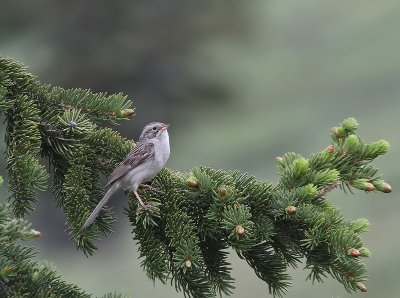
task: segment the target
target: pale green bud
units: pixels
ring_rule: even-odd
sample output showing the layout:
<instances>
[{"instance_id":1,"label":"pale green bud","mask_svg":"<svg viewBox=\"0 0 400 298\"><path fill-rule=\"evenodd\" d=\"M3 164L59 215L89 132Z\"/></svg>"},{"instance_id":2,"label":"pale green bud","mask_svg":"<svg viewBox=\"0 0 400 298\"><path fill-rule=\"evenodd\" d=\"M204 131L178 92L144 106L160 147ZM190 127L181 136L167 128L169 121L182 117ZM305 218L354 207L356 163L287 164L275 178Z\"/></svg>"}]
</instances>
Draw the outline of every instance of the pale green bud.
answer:
<instances>
[{"instance_id":1,"label":"pale green bud","mask_svg":"<svg viewBox=\"0 0 400 298\"><path fill-rule=\"evenodd\" d=\"M336 134L337 137L340 138L346 137L347 135L346 129L342 126L340 126L337 128L338 132Z\"/></svg>"},{"instance_id":2,"label":"pale green bud","mask_svg":"<svg viewBox=\"0 0 400 298\"><path fill-rule=\"evenodd\" d=\"M311 183L302 187L299 194L301 198L305 199L309 198L313 198L317 193L317 186L315 186Z\"/></svg>"},{"instance_id":3,"label":"pale green bud","mask_svg":"<svg viewBox=\"0 0 400 298\"><path fill-rule=\"evenodd\" d=\"M32 275L32 281L35 282L38 280L39 274L36 270Z\"/></svg>"},{"instance_id":4,"label":"pale green bud","mask_svg":"<svg viewBox=\"0 0 400 298\"><path fill-rule=\"evenodd\" d=\"M359 251L361 255L361 256L366 257L370 257L371 255L371 254L368 248L364 247L361 247L359 250Z\"/></svg>"},{"instance_id":5,"label":"pale green bud","mask_svg":"<svg viewBox=\"0 0 400 298\"><path fill-rule=\"evenodd\" d=\"M388 142L384 140L380 140L380 141L374 143L375 145L375 151L377 155L382 155L388 152L390 146Z\"/></svg>"},{"instance_id":6,"label":"pale green bud","mask_svg":"<svg viewBox=\"0 0 400 298\"><path fill-rule=\"evenodd\" d=\"M298 178L302 176L306 173L308 169L309 163L306 159L301 157L294 161L294 165L293 169L295 177Z\"/></svg>"},{"instance_id":7,"label":"pale green bud","mask_svg":"<svg viewBox=\"0 0 400 298\"><path fill-rule=\"evenodd\" d=\"M377 156L385 154L389 149L390 146L388 142L384 140L380 140L380 141L372 143L367 144L364 151L365 153L365 157L368 158L376 158Z\"/></svg>"},{"instance_id":8,"label":"pale green bud","mask_svg":"<svg viewBox=\"0 0 400 298\"><path fill-rule=\"evenodd\" d=\"M370 226L370 222L366 219L365 218L361 218L356 220L350 223L350 227L354 232L358 234L363 232L367 231Z\"/></svg>"},{"instance_id":9,"label":"pale green bud","mask_svg":"<svg viewBox=\"0 0 400 298\"><path fill-rule=\"evenodd\" d=\"M350 135L346 140L344 149L345 149L346 152L351 153L357 150L360 145L360 143L358 137L355 135Z\"/></svg>"},{"instance_id":10,"label":"pale green bud","mask_svg":"<svg viewBox=\"0 0 400 298\"><path fill-rule=\"evenodd\" d=\"M330 184L336 182L338 179L339 181L339 172L336 170L329 170L324 178L325 184Z\"/></svg>"},{"instance_id":11,"label":"pale green bud","mask_svg":"<svg viewBox=\"0 0 400 298\"><path fill-rule=\"evenodd\" d=\"M338 130L338 127L332 127L331 132L332 139L337 140L339 137L340 139L340 134Z\"/></svg>"},{"instance_id":12,"label":"pale green bud","mask_svg":"<svg viewBox=\"0 0 400 298\"><path fill-rule=\"evenodd\" d=\"M351 133L357 130L359 124L358 123L355 118L347 118L349 119L345 119L341 125L346 131Z\"/></svg>"},{"instance_id":13,"label":"pale green bud","mask_svg":"<svg viewBox=\"0 0 400 298\"><path fill-rule=\"evenodd\" d=\"M357 179L352 181L352 186L358 189L368 191L373 191L375 188L373 184L368 181L370 180L366 179L362 178L363 179Z\"/></svg>"},{"instance_id":14,"label":"pale green bud","mask_svg":"<svg viewBox=\"0 0 400 298\"><path fill-rule=\"evenodd\" d=\"M392 191L391 186L388 184L383 180L373 180L372 183L375 187L378 190L382 192L389 193Z\"/></svg>"}]
</instances>

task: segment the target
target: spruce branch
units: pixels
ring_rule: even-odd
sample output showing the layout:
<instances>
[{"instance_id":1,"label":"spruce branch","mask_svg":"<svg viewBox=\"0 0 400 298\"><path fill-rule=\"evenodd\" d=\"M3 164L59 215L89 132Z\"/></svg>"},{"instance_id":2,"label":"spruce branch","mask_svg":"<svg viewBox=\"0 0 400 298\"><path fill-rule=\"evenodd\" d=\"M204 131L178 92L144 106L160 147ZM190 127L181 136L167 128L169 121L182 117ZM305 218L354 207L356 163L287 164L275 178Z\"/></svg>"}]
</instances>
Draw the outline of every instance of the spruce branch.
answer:
<instances>
[{"instance_id":1,"label":"spruce branch","mask_svg":"<svg viewBox=\"0 0 400 298\"><path fill-rule=\"evenodd\" d=\"M10 218L11 206L4 204L0 204L0 297L21 297L25 296L36 297L48 297L52 296L61 297L91 297L77 287L63 282L53 269L45 263L39 263L36 261L32 260L35 255L32 248L26 248L17 243L17 241L36 238L40 236L40 232L30 228L30 223L22 219L16 219ZM2 179L0 179L0 186L2 183Z\"/></svg>"},{"instance_id":2,"label":"spruce branch","mask_svg":"<svg viewBox=\"0 0 400 298\"><path fill-rule=\"evenodd\" d=\"M138 210L138 202L131 193L125 211L132 227L133 238L137 242L143 266L148 277L163 283L169 282L189 297L213 297L219 294L231 294L234 287L230 264L227 260L228 249L232 248L240 257L246 260L257 276L268 284L269 292L275 296L283 296L290 285L290 277L287 272L289 266L296 267L305 258L305 269L310 270L309 278L321 282L328 274L339 281L347 291L365 290L366 270L361 258L371 256L360 236L370 226L366 218L348 222L337 207L327 199L328 193L339 186L343 191L356 189L372 192L390 193L393 188L380 177L371 162L388 151L390 145L385 140L366 144L356 133L358 122L350 117L331 130L331 144L325 149L306 158L294 153L287 153L277 159L279 182L275 186L267 181L258 181L252 176L235 171L217 170L202 166L185 173L163 169L142 192L141 197L145 202L157 206L158 210ZM94 93L89 90L53 88L41 84L20 65L9 59L0 58L0 112L6 116L7 173L9 177L10 202L15 215L23 216L34 209L34 202L37 198L36 190L44 189L50 173L53 177L52 189L57 204L66 214L69 232L79 249L87 255L94 254L96 247L94 241L111 232L115 220L110 208L104 208L93 224L83 231L80 228L94 207L103 196L103 189L99 182L102 175L108 175L135 145L133 141L125 139L112 129L99 127L101 123L129 119L133 114L130 101L121 94ZM30 255L28 251L13 246L9 256ZM48 160L50 167L48 173L38 161L39 154ZM3 281L0 285L7 289L8 281Z\"/></svg>"},{"instance_id":3,"label":"spruce branch","mask_svg":"<svg viewBox=\"0 0 400 298\"><path fill-rule=\"evenodd\" d=\"M62 281L61 277L52 266L45 262L39 262L35 260L36 253L32 247L25 247L18 242L40 237L40 232L30 228L30 223L24 220L11 218L11 206L4 204L0 204L0 297L70 297L83 298L91 296L75 285L70 284ZM105 297L122 297L122 295L117 293Z\"/></svg>"},{"instance_id":4,"label":"spruce branch","mask_svg":"<svg viewBox=\"0 0 400 298\"><path fill-rule=\"evenodd\" d=\"M83 111L87 113L94 113L97 112L88 108L81 108L66 104L60 104L60 106L66 109L76 110ZM124 116L128 116L130 117L134 115L134 110L132 109L125 109L121 111L121 114ZM117 113L115 112L110 112L98 111L99 114L108 116L109 115L113 116L117 116Z\"/></svg>"},{"instance_id":5,"label":"spruce branch","mask_svg":"<svg viewBox=\"0 0 400 298\"><path fill-rule=\"evenodd\" d=\"M23 219L11 217L12 206L5 204L0 204L0 297L64 297L83 298L91 296L75 285L62 281L61 277L52 266L45 262L39 262L35 260L36 254L33 248L22 245L18 242L34 239L41 236L40 232L31 228L31 224ZM124 297L120 294L115 293L106 295L103 297ZM0 176L0 185L2 184L2 180Z\"/></svg>"}]
</instances>

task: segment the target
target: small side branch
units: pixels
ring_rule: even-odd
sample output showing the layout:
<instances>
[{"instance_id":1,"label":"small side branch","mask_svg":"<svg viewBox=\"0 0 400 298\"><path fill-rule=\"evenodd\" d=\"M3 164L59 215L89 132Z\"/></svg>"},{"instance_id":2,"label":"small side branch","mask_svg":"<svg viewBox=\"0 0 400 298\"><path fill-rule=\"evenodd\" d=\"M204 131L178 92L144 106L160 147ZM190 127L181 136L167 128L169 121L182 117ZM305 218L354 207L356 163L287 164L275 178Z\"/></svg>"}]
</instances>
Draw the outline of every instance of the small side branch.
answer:
<instances>
[{"instance_id":1,"label":"small side branch","mask_svg":"<svg viewBox=\"0 0 400 298\"><path fill-rule=\"evenodd\" d=\"M350 275L341 268L336 264L332 263L334 264L331 264L331 267L335 269L347 278L348 280L353 281L356 279L354 277ZM367 290L365 286L362 282L358 282L354 285L362 292L366 292Z\"/></svg>"},{"instance_id":2,"label":"small side branch","mask_svg":"<svg viewBox=\"0 0 400 298\"><path fill-rule=\"evenodd\" d=\"M338 271L348 279L348 280L353 281L354 281L355 278L352 276L348 274L346 273L348 272L346 272L336 264L332 263L334 264L331 264L332 267Z\"/></svg>"},{"instance_id":3,"label":"small side branch","mask_svg":"<svg viewBox=\"0 0 400 298\"><path fill-rule=\"evenodd\" d=\"M339 180L331 184L326 186L318 191L316 195L313 198L313 200L318 198L324 195L340 185L341 183L341 181Z\"/></svg>"},{"instance_id":4,"label":"small side branch","mask_svg":"<svg viewBox=\"0 0 400 298\"><path fill-rule=\"evenodd\" d=\"M89 108L82 108L74 106L67 104L60 104L60 106L66 109L80 110L87 113L96 113L107 116L108 115L113 116L117 116L117 112L96 111ZM134 113L134 110L132 109L125 109L121 112L123 116L132 117Z\"/></svg>"}]
</instances>

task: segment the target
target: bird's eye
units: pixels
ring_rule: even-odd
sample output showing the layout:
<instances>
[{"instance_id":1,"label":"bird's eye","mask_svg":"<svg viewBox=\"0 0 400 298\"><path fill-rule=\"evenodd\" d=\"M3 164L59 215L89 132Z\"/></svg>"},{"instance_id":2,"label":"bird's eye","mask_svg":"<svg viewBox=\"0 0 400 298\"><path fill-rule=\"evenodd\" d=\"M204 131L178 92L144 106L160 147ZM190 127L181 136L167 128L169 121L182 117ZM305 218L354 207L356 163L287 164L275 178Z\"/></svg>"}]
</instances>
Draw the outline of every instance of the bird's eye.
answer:
<instances>
[{"instance_id":1,"label":"bird's eye","mask_svg":"<svg viewBox=\"0 0 400 298\"><path fill-rule=\"evenodd\" d=\"M156 129L157 131L157 127L155 125L152 129L155 131Z\"/></svg>"}]
</instances>

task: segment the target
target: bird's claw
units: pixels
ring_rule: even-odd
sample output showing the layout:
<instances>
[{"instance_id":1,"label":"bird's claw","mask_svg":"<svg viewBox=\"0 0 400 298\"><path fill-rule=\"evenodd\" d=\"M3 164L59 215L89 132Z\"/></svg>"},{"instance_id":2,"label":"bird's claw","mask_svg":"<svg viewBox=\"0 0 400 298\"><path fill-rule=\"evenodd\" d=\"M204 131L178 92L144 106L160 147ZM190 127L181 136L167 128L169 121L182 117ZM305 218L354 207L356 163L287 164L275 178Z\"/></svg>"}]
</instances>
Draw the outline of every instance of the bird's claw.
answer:
<instances>
[{"instance_id":1,"label":"bird's claw","mask_svg":"<svg viewBox=\"0 0 400 298\"><path fill-rule=\"evenodd\" d=\"M158 189L146 184L140 184L140 188L141 186L144 190L145 189L158 193L164 193L164 192Z\"/></svg>"},{"instance_id":2,"label":"bird's claw","mask_svg":"<svg viewBox=\"0 0 400 298\"><path fill-rule=\"evenodd\" d=\"M136 210L136 213L141 212L139 211L153 209L159 210L159 208L151 205L144 205L140 207Z\"/></svg>"}]
</instances>

